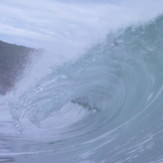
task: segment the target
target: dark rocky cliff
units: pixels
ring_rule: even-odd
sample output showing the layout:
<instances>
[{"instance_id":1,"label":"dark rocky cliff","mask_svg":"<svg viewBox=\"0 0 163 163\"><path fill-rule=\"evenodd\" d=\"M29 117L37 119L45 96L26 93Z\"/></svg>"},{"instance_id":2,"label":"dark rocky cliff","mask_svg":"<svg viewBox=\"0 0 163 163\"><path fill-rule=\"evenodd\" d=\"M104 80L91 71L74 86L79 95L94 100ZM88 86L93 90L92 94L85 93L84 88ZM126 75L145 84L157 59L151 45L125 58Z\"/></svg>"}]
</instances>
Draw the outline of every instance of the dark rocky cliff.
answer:
<instances>
[{"instance_id":1,"label":"dark rocky cliff","mask_svg":"<svg viewBox=\"0 0 163 163\"><path fill-rule=\"evenodd\" d=\"M26 64L28 62L31 52L32 54L35 50L36 49L29 48L22 46L14 45L16 44L11 44L0 41L0 94L3 95L7 93L15 84L17 80L18 80L24 69Z\"/></svg>"}]
</instances>

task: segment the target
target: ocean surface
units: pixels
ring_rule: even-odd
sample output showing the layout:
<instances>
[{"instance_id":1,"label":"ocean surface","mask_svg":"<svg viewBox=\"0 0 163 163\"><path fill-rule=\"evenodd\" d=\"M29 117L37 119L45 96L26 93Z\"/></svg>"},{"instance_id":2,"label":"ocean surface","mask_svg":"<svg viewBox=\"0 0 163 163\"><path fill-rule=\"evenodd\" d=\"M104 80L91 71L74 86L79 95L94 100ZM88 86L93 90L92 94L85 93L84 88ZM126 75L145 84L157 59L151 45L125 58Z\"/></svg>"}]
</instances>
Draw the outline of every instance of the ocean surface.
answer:
<instances>
[{"instance_id":1,"label":"ocean surface","mask_svg":"<svg viewBox=\"0 0 163 163\"><path fill-rule=\"evenodd\" d=\"M0 95L0 162L5 163L78 163L163 163L163 14L158 15L140 23L131 23L115 30L110 30L105 36L89 46L82 51L75 55L68 57L66 51L61 49L63 55L52 58L49 52L31 59L23 73L22 77L12 89L5 95ZM74 51L75 54L77 47Z\"/></svg>"}]
</instances>

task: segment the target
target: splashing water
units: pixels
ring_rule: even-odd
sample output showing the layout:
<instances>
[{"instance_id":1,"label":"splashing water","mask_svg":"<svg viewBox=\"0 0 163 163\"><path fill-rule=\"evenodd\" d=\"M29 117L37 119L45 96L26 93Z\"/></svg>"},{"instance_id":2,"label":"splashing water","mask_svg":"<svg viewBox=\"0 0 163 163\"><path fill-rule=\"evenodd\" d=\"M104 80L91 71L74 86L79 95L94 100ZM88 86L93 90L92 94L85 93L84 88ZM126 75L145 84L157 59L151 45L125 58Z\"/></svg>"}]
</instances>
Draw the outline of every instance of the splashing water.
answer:
<instances>
[{"instance_id":1,"label":"splashing water","mask_svg":"<svg viewBox=\"0 0 163 163\"><path fill-rule=\"evenodd\" d=\"M1 162L7 162L24 163L22 162L57 163L119 163L130 162L134 163L156 162L161 163L163 160L163 110L163 63L163 16L160 16L143 25L131 26L119 31L109 33L105 40L88 49L84 54L77 58L68 60L67 62L60 64L49 63L48 68L40 67L47 62L44 57L42 61L35 64L34 69L26 69L33 72L28 76L27 74L7 96L0 97L1 111L1 118L0 159ZM42 70L41 77L38 73Z\"/></svg>"}]
</instances>

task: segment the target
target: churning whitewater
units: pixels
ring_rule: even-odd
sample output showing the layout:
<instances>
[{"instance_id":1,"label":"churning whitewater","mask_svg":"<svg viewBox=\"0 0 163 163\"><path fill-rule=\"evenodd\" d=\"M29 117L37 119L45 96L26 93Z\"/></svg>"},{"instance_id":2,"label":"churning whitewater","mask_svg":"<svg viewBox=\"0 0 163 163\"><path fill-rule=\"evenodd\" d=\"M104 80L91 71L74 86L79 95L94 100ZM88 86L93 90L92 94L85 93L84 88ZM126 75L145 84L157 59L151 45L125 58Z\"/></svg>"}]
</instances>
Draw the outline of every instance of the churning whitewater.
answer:
<instances>
[{"instance_id":1,"label":"churning whitewater","mask_svg":"<svg viewBox=\"0 0 163 163\"><path fill-rule=\"evenodd\" d=\"M0 98L1 105L4 109L2 113L5 117L1 132L0 145L0 162L29 163L29 162L38 163L137 163L163 163L163 76L163 16L161 15L144 24L130 26L115 32L111 32L107 35L106 39L91 47L81 56L60 65L51 65L47 72L44 68L34 69L31 65L24 74L23 78L12 91L5 96ZM26 81L27 78L32 79L28 85ZM34 71L28 76L28 70ZM41 70L42 76L37 78ZM10 113L5 112L10 109ZM31 64L37 64L32 62Z\"/></svg>"}]
</instances>

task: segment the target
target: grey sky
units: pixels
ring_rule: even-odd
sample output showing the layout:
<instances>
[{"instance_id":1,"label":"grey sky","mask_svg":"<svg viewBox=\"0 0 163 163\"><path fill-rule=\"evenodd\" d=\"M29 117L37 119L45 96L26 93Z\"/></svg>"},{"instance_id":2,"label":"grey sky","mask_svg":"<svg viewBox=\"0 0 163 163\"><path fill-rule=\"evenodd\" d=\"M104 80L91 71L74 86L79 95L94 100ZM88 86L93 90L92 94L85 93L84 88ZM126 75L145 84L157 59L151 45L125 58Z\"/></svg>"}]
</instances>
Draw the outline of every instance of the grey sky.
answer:
<instances>
[{"instance_id":1,"label":"grey sky","mask_svg":"<svg viewBox=\"0 0 163 163\"><path fill-rule=\"evenodd\" d=\"M142 0L144 1L136 1L136 0L126 2L127 1L99 0L84 0L80 1L74 0L62 0L58 1L50 0L30 0L26 1L16 0L6 0L0 2L0 40L21 44L29 46L39 47L46 43L53 42L57 44L63 43L69 45L73 44L77 47L91 42L91 40L95 40L100 38L104 36L111 29L126 25L135 21L148 18L162 12L163 8L163 4L160 0L152 1ZM80 41L80 45L76 43Z\"/></svg>"}]
</instances>

